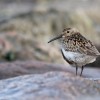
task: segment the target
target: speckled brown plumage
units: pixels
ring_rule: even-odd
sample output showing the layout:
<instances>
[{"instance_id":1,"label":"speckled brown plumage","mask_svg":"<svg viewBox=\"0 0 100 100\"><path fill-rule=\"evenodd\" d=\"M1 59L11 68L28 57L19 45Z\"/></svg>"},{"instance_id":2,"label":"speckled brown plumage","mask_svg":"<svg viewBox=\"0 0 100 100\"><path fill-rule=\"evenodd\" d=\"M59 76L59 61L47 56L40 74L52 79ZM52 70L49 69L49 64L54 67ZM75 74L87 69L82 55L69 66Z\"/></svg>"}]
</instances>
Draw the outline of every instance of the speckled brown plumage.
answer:
<instances>
[{"instance_id":1,"label":"speckled brown plumage","mask_svg":"<svg viewBox=\"0 0 100 100\"><path fill-rule=\"evenodd\" d=\"M62 44L65 50L69 51L76 52L84 54L91 55L95 56L100 55L100 54L96 48L92 43L90 40L88 40L84 37L78 32L77 33L70 35L72 36L67 36L63 39L61 40L63 44Z\"/></svg>"},{"instance_id":2,"label":"speckled brown plumage","mask_svg":"<svg viewBox=\"0 0 100 100\"><path fill-rule=\"evenodd\" d=\"M81 67L81 72L80 77L82 74L84 66L83 68L83 66L89 63L91 63L95 61L97 57L98 56L100 55L99 51L98 51L94 45L93 45L91 41L87 39L83 36L82 36L78 30L74 28L65 28L62 32L61 34L56 37L52 39L47 43L49 43L55 40L60 39L62 47L61 50L63 58L70 64L74 66L76 66L76 73L77 75L77 71L78 67Z\"/></svg>"}]
</instances>

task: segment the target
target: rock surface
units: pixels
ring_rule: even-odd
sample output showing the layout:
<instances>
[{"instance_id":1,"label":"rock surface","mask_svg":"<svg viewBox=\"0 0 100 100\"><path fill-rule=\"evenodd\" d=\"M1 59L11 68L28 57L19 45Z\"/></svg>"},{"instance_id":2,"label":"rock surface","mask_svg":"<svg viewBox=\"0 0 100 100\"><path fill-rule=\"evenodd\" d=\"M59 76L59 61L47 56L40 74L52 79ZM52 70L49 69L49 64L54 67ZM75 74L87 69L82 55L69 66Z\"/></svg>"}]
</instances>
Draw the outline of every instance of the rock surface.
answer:
<instances>
[{"instance_id":1,"label":"rock surface","mask_svg":"<svg viewBox=\"0 0 100 100\"><path fill-rule=\"evenodd\" d=\"M17 62L7 63L0 63L0 79L3 79L1 80L0 81L0 100L44 100L67 100L80 100L81 97L82 99L83 100L93 100L91 99L100 100L97 98L100 98L100 70L98 69L89 68L85 68L83 72L83 76L81 77L75 75L75 68L71 67L68 64L67 66L60 64L55 64L43 62L35 61L15 61Z\"/></svg>"},{"instance_id":2,"label":"rock surface","mask_svg":"<svg viewBox=\"0 0 100 100\"><path fill-rule=\"evenodd\" d=\"M59 72L50 72L43 74L27 75L21 76L0 81L0 100L80 100L81 97L81 100L99 100L100 96L100 81L95 81L87 79L81 78L82 77L77 77L69 73Z\"/></svg>"},{"instance_id":3,"label":"rock surface","mask_svg":"<svg viewBox=\"0 0 100 100\"><path fill-rule=\"evenodd\" d=\"M75 75L75 68L71 66L70 67L67 63L66 65L62 64L54 64L45 62L37 61L30 60L28 61L17 61L10 63L5 62L7 63L0 63L0 79L5 79L18 76L29 74L43 74L49 72L55 71L60 72L68 72L74 75ZM91 68L85 67L83 73L83 77L92 78L93 78L95 79L93 80L100 79L100 69L98 68ZM78 71L78 74L80 74L80 68Z\"/></svg>"}]
</instances>

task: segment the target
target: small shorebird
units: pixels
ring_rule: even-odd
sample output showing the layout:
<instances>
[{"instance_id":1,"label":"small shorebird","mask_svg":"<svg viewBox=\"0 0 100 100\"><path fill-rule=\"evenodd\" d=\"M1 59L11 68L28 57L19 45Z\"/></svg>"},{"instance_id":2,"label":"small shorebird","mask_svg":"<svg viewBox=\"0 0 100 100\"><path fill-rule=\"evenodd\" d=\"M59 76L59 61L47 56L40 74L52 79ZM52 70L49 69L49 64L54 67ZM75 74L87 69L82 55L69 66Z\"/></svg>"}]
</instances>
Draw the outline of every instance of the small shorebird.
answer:
<instances>
[{"instance_id":1,"label":"small shorebird","mask_svg":"<svg viewBox=\"0 0 100 100\"><path fill-rule=\"evenodd\" d=\"M81 69L81 71L80 76L81 76L85 65L91 63L95 61L96 59L100 54L98 50L96 48L92 43L91 41L87 39L83 36L80 33L77 29L73 28L65 28L61 34L56 37L52 39L47 43L49 43L55 40L60 39L61 44L62 48L61 46L61 52L63 56L64 59L71 65L76 67L76 76L77 74L78 67L82 68Z\"/></svg>"}]
</instances>

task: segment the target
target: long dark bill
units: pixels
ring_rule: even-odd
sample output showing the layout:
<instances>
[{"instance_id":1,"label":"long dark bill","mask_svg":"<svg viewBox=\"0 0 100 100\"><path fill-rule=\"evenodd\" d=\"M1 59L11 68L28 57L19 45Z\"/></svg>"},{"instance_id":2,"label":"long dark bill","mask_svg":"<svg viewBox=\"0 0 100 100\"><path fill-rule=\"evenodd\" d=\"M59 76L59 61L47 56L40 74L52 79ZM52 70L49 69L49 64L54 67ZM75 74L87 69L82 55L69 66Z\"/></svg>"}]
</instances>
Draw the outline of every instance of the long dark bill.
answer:
<instances>
[{"instance_id":1,"label":"long dark bill","mask_svg":"<svg viewBox=\"0 0 100 100\"><path fill-rule=\"evenodd\" d=\"M49 43L62 37L63 34L60 35L52 39L47 43Z\"/></svg>"}]
</instances>

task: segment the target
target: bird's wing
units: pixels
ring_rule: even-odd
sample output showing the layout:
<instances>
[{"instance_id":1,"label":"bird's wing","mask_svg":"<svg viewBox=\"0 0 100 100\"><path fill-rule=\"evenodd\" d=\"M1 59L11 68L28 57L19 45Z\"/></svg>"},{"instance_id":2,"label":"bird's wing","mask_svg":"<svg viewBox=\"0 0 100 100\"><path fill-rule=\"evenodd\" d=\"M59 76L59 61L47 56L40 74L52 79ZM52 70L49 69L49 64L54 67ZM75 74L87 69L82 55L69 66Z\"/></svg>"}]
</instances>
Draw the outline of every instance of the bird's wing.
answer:
<instances>
[{"instance_id":1,"label":"bird's wing","mask_svg":"<svg viewBox=\"0 0 100 100\"><path fill-rule=\"evenodd\" d=\"M88 55L95 56L96 56L100 55L99 51L98 51L94 45L93 45L91 41L87 41L86 45L85 43L84 46L84 47L80 45L78 49L79 51Z\"/></svg>"},{"instance_id":2,"label":"bird's wing","mask_svg":"<svg viewBox=\"0 0 100 100\"><path fill-rule=\"evenodd\" d=\"M69 47L71 48L67 48L66 50L80 53L89 55L93 56L97 56L100 55L99 51L97 50L95 46L94 46L90 40L88 40L79 33L75 34L70 37L69 37L67 45L69 46L69 45L71 46ZM75 45L71 45L70 44L73 44Z\"/></svg>"}]
</instances>

